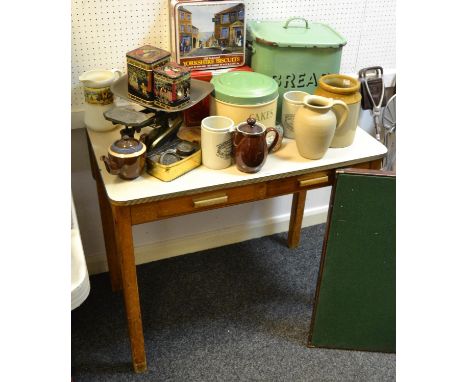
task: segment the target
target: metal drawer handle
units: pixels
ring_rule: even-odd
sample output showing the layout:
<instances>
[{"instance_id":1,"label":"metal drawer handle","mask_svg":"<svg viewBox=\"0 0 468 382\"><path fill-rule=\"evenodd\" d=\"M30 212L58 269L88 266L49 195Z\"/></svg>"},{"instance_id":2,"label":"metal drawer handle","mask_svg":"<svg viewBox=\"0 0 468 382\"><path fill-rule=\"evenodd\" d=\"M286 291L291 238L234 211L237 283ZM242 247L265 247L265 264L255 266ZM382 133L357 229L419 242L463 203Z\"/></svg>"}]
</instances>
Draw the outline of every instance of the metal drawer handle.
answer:
<instances>
[{"instance_id":1,"label":"metal drawer handle","mask_svg":"<svg viewBox=\"0 0 468 382\"><path fill-rule=\"evenodd\" d=\"M195 200L193 201L195 209L196 208L209 206L226 203L228 200L228 195L223 195L225 196L221 196L208 199L199 200Z\"/></svg>"},{"instance_id":2,"label":"metal drawer handle","mask_svg":"<svg viewBox=\"0 0 468 382\"><path fill-rule=\"evenodd\" d=\"M300 187L308 186L322 183L326 183L329 181L329 177L327 176L322 176L324 177L312 178L313 179L300 180L299 183Z\"/></svg>"}]
</instances>

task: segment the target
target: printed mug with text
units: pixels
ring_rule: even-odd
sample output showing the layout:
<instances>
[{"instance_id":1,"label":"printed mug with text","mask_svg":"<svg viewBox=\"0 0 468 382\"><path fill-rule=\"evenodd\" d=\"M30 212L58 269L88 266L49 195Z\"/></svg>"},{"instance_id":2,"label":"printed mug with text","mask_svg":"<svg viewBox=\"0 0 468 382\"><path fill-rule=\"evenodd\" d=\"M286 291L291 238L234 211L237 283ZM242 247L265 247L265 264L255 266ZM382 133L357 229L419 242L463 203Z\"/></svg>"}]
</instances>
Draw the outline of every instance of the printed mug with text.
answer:
<instances>
[{"instance_id":1,"label":"printed mug with text","mask_svg":"<svg viewBox=\"0 0 468 382\"><path fill-rule=\"evenodd\" d=\"M210 116L203 119L201 123L201 138L202 160L203 165L211 169L215 169L215 170L227 168L232 164L232 139L231 134L234 128L234 121L228 117L220 116Z\"/></svg>"},{"instance_id":2,"label":"printed mug with text","mask_svg":"<svg viewBox=\"0 0 468 382\"><path fill-rule=\"evenodd\" d=\"M293 126L294 118L296 113L298 109L302 107L304 97L311 94L301 91L289 91L283 94L281 125L282 124L284 131L284 137L294 139L295 137Z\"/></svg>"}]
</instances>

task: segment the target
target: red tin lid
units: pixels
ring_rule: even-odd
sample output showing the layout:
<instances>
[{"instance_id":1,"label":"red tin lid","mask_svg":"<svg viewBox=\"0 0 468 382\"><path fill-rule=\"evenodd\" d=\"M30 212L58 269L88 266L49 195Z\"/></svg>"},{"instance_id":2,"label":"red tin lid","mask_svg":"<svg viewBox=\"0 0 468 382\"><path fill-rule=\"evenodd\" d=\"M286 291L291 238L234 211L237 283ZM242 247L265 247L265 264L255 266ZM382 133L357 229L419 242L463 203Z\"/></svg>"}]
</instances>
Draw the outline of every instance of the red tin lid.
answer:
<instances>
[{"instance_id":1,"label":"red tin lid","mask_svg":"<svg viewBox=\"0 0 468 382\"><path fill-rule=\"evenodd\" d=\"M171 53L162 49L149 45L145 45L127 53L126 56L128 57L147 64L151 64L167 57L171 55Z\"/></svg>"},{"instance_id":2,"label":"red tin lid","mask_svg":"<svg viewBox=\"0 0 468 382\"><path fill-rule=\"evenodd\" d=\"M210 82L213 76L227 72L238 71L244 71L253 72L252 68L246 65L238 67L224 69L220 69L204 70L205 71L199 70L192 70L191 72L191 76L192 78L208 82Z\"/></svg>"}]
</instances>

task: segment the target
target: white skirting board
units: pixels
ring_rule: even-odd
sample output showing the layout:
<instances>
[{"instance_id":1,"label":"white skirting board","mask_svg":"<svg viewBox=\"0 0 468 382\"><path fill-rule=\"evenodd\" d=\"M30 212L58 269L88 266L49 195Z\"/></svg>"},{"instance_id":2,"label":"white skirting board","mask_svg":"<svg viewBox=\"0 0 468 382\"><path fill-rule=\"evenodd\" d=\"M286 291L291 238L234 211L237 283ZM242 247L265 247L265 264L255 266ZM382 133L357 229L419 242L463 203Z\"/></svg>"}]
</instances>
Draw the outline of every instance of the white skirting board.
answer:
<instances>
[{"instance_id":1,"label":"white skirting board","mask_svg":"<svg viewBox=\"0 0 468 382\"><path fill-rule=\"evenodd\" d=\"M142 264L154 261L186 254L261 237L288 231L290 214L285 214L258 221L248 222L244 224L227 227L220 230L214 230L170 239L165 241L161 241L141 246L135 247L135 252L136 264ZM304 212L302 227L325 223L327 218L328 209L328 205L324 205L306 210ZM108 271L107 262L105 253L97 253L87 257L88 270L90 274L96 274Z\"/></svg>"}]
</instances>

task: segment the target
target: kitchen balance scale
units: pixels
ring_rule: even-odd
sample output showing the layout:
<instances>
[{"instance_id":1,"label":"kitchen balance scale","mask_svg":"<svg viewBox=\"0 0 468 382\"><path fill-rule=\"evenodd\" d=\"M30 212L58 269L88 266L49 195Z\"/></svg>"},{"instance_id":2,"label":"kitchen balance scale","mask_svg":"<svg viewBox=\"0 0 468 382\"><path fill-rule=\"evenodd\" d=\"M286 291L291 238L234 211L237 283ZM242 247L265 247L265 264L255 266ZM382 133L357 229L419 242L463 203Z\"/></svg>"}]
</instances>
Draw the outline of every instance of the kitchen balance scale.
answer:
<instances>
[{"instance_id":1,"label":"kitchen balance scale","mask_svg":"<svg viewBox=\"0 0 468 382\"><path fill-rule=\"evenodd\" d=\"M120 132L121 136L126 135L133 137L135 132L140 132L142 127L151 126L153 129L146 137L144 142L149 153L175 136L182 125L183 121L182 112L197 104L212 92L214 88L212 84L208 82L194 79L191 79L190 100L187 104L168 110L156 106L143 104L128 97L128 82L127 75L123 75L114 82L111 86L111 90L114 95L138 105L143 108L140 110L134 110L128 107L122 106L116 107L104 113L104 117L115 125L119 124L125 126Z\"/></svg>"},{"instance_id":2,"label":"kitchen balance scale","mask_svg":"<svg viewBox=\"0 0 468 382\"><path fill-rule=\"evenodd\" d=\"M146 147L146 171L157 178L164 181L170 181L197 167L201 164L201 151L198 142L187 142L187 138L179 138L178 133L183 124L183 111L195 105L209 95L215 89L211 83L191 78L190 101L186 104L167 110L157 106L143 104L130 98L128 94L127 75L123 75L110 86L114 95L137 105L140 110L136 110L131 106L117 106L104 113L104 118L110 121L115 125L121 125L125 126L120 131L121 136L134 137L135 132L139 133L143 127L149 126L153 129L147 134L141 136ZM176 147L180 149L183 145L192 147L194 152L181 154L175 157ZM174 157L169 163L166 159L170 158L168 152Z\"/></svg>"}]
</instances>

